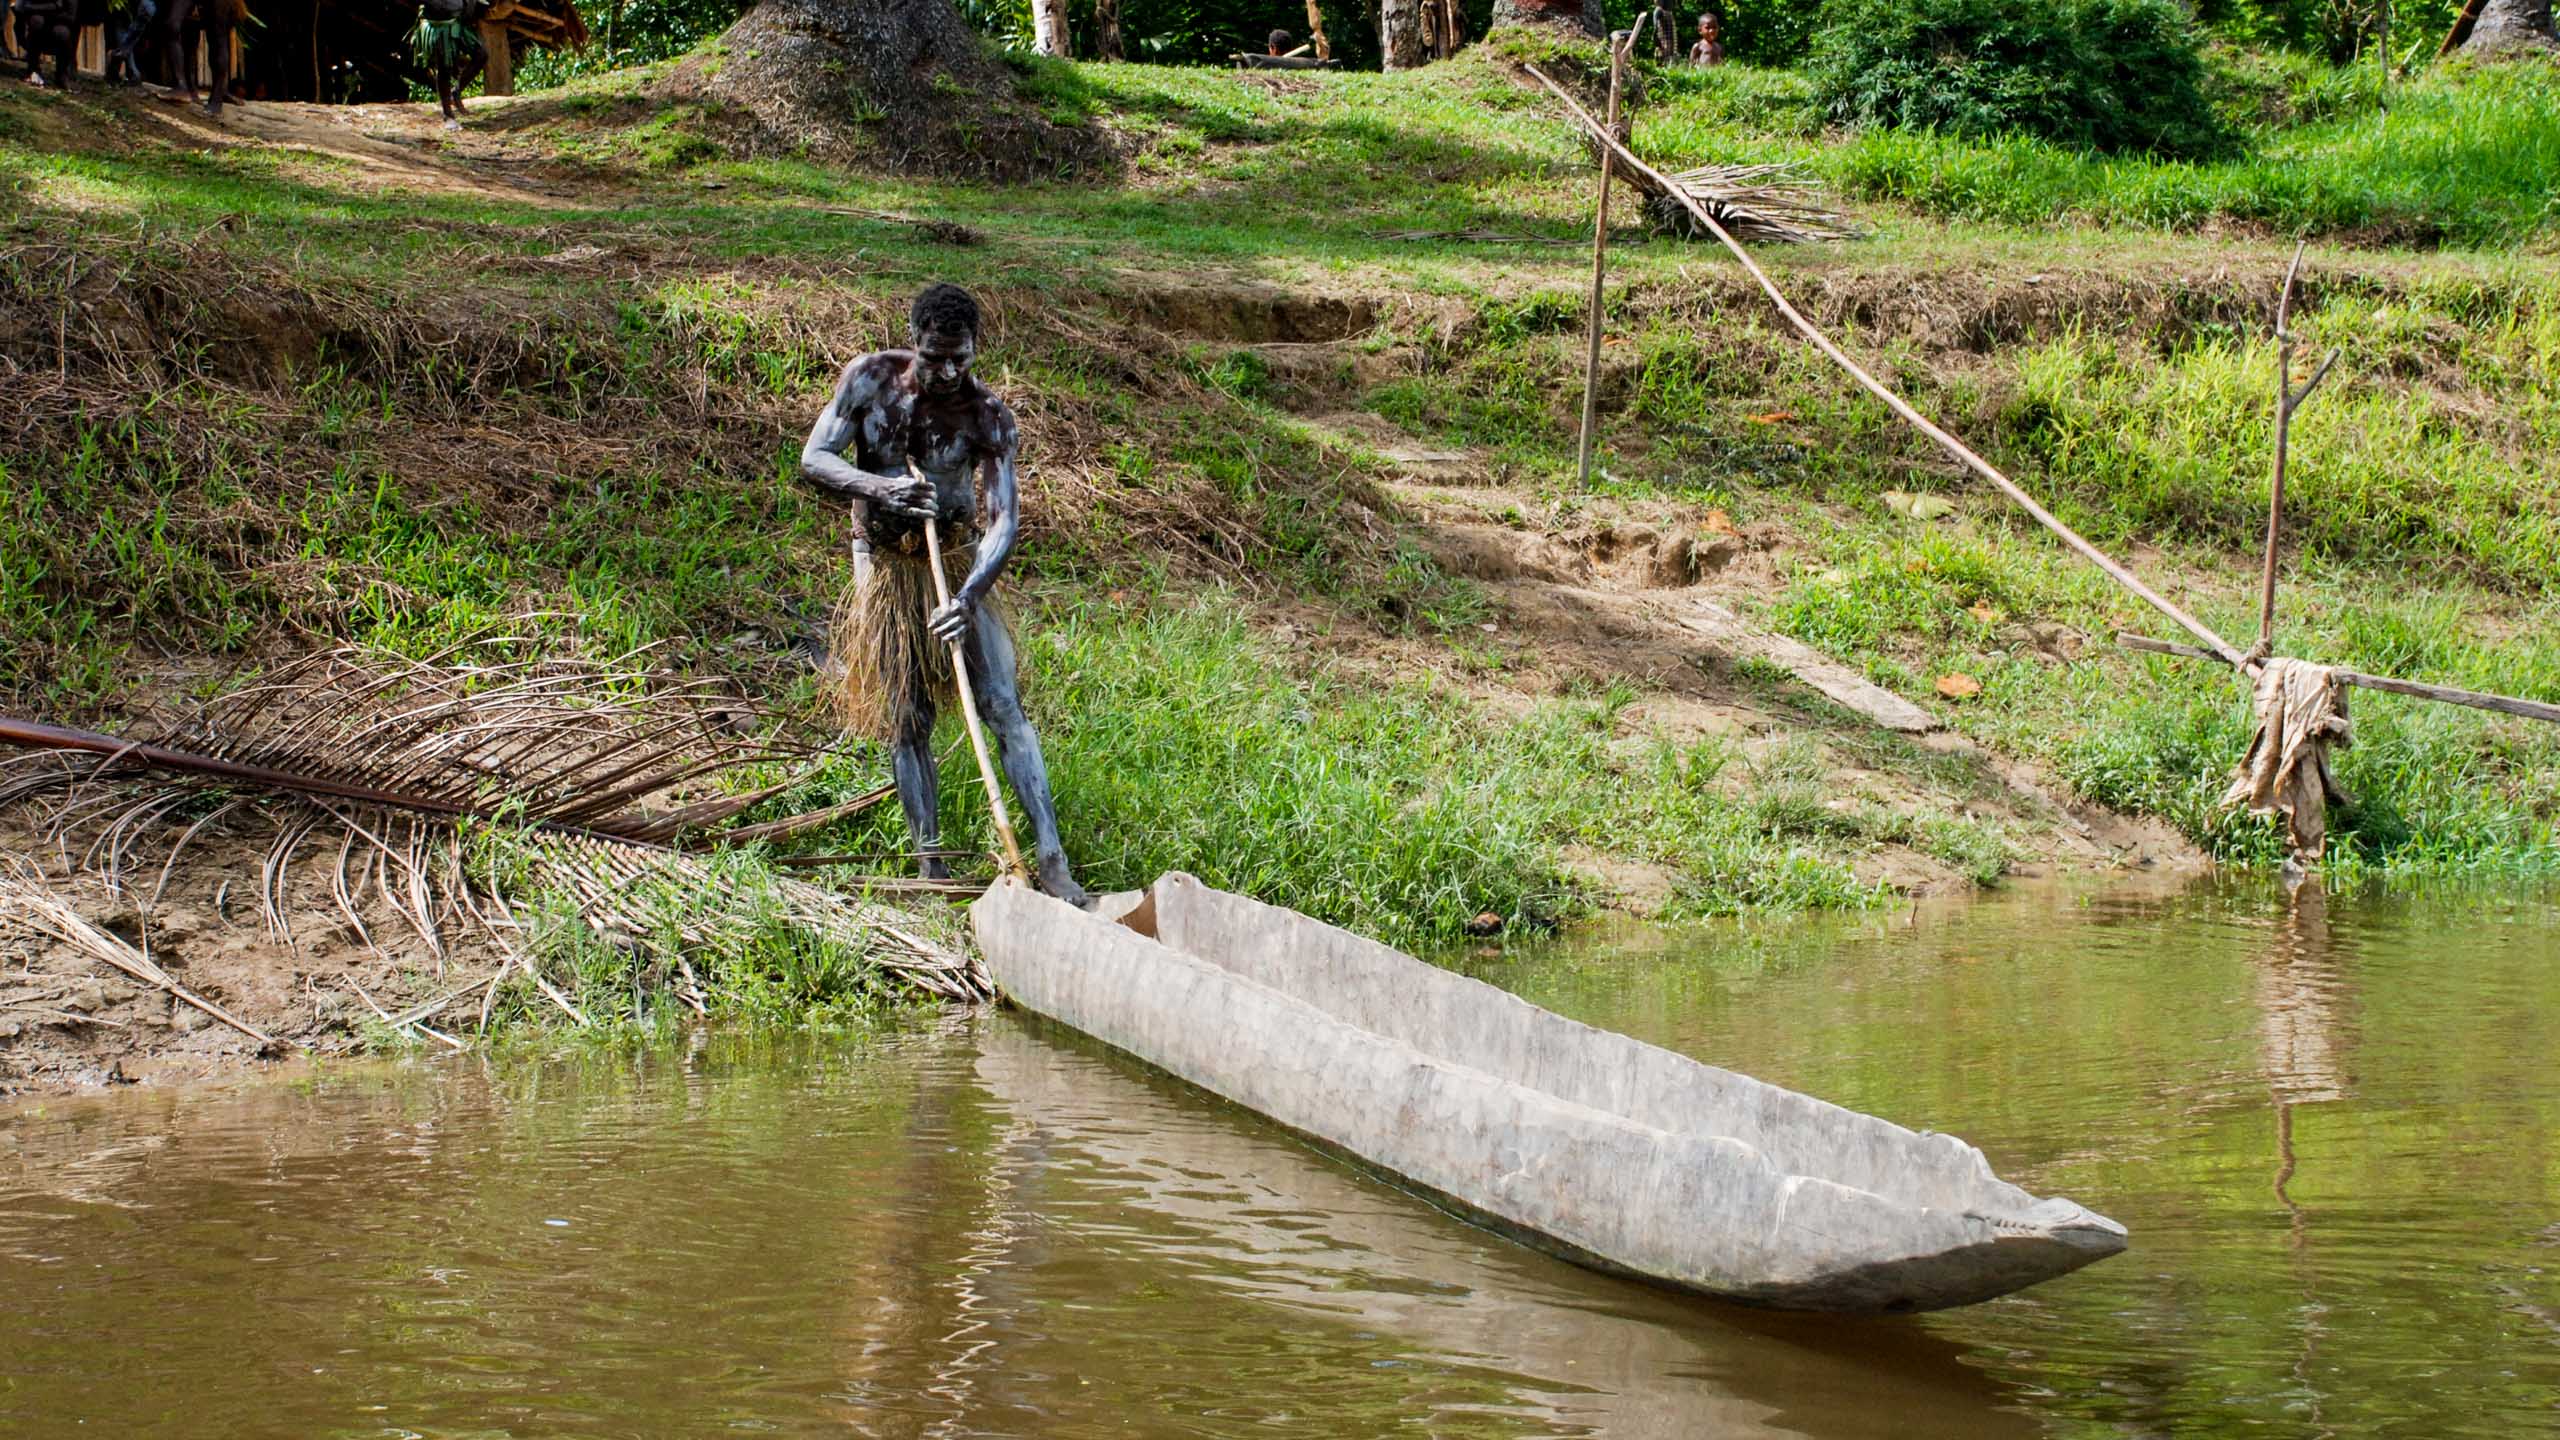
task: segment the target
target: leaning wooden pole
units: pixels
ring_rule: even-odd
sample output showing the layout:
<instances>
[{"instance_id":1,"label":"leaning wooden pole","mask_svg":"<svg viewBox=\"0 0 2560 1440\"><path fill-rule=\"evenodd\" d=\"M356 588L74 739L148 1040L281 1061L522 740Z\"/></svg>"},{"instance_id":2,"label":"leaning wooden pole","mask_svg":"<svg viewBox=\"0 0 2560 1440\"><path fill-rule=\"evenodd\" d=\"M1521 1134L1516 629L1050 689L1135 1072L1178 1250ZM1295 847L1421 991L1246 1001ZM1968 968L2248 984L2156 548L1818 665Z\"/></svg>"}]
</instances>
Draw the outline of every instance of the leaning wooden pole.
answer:
<instances>
[{"instance_id":1,"label":"leaning wooden pole","mask_svg":"<svg viewBox=\"0 0 2560 1440\"><path fill-rule=\"evenodd\" d=\"M2275 593L2281 533L2281 521L2287 476L2290 422L2296 409L2322 381L2339 355L2334 349L2315 374L2297 390L2292 379L2294 337L2289 326L2290 307L2306 243L2298 242L2280 293L2274 327L2277 361L2276 413L2270 502L2262 570L2260 629L2251 656L2260 658L2272 653Z\"/></svg>"},{"instance_id":2,"label":"leaning wooden pole","mask_svg":"<svg viewBox=\"0 0 2560 1440\"><path fill-rule=\"evenodd\" d=\"M1796 309L1732 235L1693 196L1635 156L1535 65L1525 70L1560 100L1584 128L1634 174L1646 176L1682 206L1733 254L1791 326L1868 391L1964 465L1993 484L2078 553L2211 648L2216 657L2239 669L2255 673L2256 663L2050 513L2019 486L1951 434L1919 414L1909 403L1866 371Z\"/></svg>"},{"instance_id":3,"label":"leaning wooden pole","mask_svg":"<svg viewBox=\"0 0 2560 1440\"><path fill-rule=\"evenodd\" d=\"M1006 860L1014 874L1027 875L982 728L961 639L949 642L950 656L965 723ZM938 605L949 605L951 597L943 565L936 517L925 518L928 558Z\"/></svg>"},{"instance_id":4,"label":"leaning wooden pole","mask_svg":"<svg viewBox=\"0 0 2560 1440\"><path fill-rule=\"evenodd\" d=\"M1597 392L1604 325L1604 297L1609 201L1614 169L1614 154L1604 148L1595 213L1592 270L1589 295L1585 384L1582 402L1578 459L1580 482L1587 487L1594 472ZM1610 42L1611 67L1606 111L1610 136L1614 136L1619 117L1624 67L1633 31L1613 33Z\"/></svg>"}]
</instances>

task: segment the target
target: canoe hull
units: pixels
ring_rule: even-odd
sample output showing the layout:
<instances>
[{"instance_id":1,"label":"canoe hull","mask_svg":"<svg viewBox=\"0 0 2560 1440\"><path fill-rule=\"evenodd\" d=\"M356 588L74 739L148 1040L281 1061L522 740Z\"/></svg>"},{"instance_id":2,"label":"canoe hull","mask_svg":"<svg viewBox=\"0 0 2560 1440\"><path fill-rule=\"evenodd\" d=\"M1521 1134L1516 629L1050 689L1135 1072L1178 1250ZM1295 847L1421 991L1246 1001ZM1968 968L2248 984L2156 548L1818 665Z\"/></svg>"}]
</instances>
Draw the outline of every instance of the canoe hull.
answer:
<instances>
[{"instance_id":1,"label":"canoe hull","mask_svg":"<svg viewBox=\"0 0 2560 1440\"><path fill-rule=\"evenodd\" d=\"M1910 1311L1973 1303L2071 1270L2123 1248L2123 1229L2064 1200L2039 1201L1992 1178L1976 1152L1944 1136L1924 1136L1586 1027L1327 926L1169 875L1123 923L1065 905L1010 881L978 903L972 920L994 976L1012 1001L1302 1133L1494 1231L1592 1268L1750 1304L1825 1311ZM1740 1129L1783 1153L1793 1131L1811 1126L1847 1140L1870 1171L1903 1169L1866 1151L1905 1145L1913 1171L1942 1177L1964 1203L1922 1205L1772 1162L1768 1150L1713 1129ZM1696 1087L1703 1128L1539 1070L1536 1056L1614 1046L1661 1073L1648 1096Z\"/></svg>"}]
</instances>

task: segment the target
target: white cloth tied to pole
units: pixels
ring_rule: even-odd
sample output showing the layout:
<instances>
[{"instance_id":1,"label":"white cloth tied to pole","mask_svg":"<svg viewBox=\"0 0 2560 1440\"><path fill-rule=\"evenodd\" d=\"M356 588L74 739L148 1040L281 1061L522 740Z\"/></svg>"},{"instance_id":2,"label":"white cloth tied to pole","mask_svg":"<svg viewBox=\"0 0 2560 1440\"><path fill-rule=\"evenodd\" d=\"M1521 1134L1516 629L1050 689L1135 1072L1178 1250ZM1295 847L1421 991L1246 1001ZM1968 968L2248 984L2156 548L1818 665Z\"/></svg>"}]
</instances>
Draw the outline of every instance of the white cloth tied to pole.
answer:
<instances>
[{"instance_id":1,"label":"white cloth tied to pole","mask_svg":"<svg viewBox=\"0 0 2560 1440\"><path fill-rule=\"evenodd\" d=\"M2282 816L2288 824L2294 860L2307 862L2319 859L2324 849L2327 805L2350 800L2330 770L2329 751L2353 743L2344 685L2333 668L2296 660L2267 659L2255 685L2256 731L2245 756L2220 802L2226 808L2245 804L2253 816Z\"/></svg>"}]
</instances>

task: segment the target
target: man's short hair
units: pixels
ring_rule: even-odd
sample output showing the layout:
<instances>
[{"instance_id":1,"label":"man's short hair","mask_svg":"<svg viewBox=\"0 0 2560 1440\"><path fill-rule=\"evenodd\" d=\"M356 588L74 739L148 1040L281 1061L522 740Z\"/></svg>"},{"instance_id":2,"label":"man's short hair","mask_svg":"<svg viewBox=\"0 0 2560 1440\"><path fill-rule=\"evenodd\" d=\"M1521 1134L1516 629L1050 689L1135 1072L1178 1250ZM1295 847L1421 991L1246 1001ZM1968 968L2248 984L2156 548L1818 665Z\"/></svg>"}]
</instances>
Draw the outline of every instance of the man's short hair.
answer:
<instances>
[{"instance_id":1,"label":"man's short hair","mask_svg":"<svg viewBox=\"0 0 2560 1440\"><path fill-rule=\"evenodd\" d=\"M1282 53L1294 47L1294 38L1290 31L1275 28L1267 37L1268 48L1275 53Z\"/></svg>"},{"instance_id":2,"label":"man's short hair","mask_svg":"<svg viewBox=\"0 0 2560 1440\"><path fill-rule=\"evenodd\" d=\"M981 312L977 301L964 288L948 283L937 283L926 288L916 297L911 310L911 327L916 335L964 334L974 341L980 334Z\"/></svg>"}]
</instances>

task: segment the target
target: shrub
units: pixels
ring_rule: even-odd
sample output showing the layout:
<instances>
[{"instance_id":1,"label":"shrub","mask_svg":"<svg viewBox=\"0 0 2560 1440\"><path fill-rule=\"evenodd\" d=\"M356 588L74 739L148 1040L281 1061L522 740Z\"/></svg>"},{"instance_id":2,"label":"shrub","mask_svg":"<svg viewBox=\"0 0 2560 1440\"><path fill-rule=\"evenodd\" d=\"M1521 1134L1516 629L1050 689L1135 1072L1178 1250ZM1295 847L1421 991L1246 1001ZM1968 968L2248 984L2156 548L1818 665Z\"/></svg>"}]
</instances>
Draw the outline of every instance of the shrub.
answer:
<instances>
[{"instance_id":1,"label":"shrub","mask_svg":"<svg viewBox=\"0 0 2560 1440\"><path fill-rule=\"evenodd\" d=\"M1818 97L1838 121L1975 135L2019 132L2086 149L2192 156L2223 150L2232 138L2206 97L2205 68L2193 23L2172 0L1879 0L1835 20L1818 36L1811 67Z\"/></svg>"}]
</instances>

